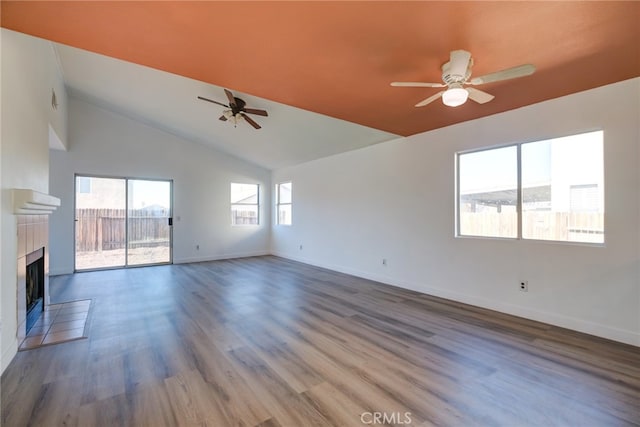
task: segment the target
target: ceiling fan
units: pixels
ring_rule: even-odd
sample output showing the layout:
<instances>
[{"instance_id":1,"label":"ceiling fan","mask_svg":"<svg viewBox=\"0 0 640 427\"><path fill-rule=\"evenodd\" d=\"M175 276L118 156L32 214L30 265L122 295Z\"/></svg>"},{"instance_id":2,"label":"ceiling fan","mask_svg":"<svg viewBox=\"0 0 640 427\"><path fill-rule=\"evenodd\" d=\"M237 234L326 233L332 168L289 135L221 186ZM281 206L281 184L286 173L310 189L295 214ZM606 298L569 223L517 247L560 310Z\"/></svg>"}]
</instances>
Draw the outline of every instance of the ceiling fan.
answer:
<instances>
[{"instance_id":1,"label":"ceiling fan","mask_svg":"<svg viewBox=\"0 0 640 427\"><path fill-rule=\"evenodd\" d=\"M473 62L471 53L463 50L456 50L450 52L450 61L442 66L442 83L402 82L392 82L390 86L401 87L420 87L447 88L418 103L415 107L422 107L442 97L443 103L448 106L455 107L464 104L469 98L482 105L492 100L495 96L472 87L463 87L467 85L478 85L516 78L530 75L535 72L535 65L525 64L470 79Z\"/></svg>"},{"instance_id":2,"label":"ceiling fan","mask_svg":"<svg viewBox=\"0 0 640 427\"><path fill-rule=\"evenodd\" d=\"M267 111L259 109L247 108L244 100L233 96L232 92L226 89L223 89L228 99L229 105L224 104L220 102L199 96L196 98L222 106L227 108L219 118L222 121L229 121L233 122L235 127L239 121L244 120L256 129L260 129L262 127L250 117L244 113L264 116L268 116Z\"/></svg>"}]
</instances>

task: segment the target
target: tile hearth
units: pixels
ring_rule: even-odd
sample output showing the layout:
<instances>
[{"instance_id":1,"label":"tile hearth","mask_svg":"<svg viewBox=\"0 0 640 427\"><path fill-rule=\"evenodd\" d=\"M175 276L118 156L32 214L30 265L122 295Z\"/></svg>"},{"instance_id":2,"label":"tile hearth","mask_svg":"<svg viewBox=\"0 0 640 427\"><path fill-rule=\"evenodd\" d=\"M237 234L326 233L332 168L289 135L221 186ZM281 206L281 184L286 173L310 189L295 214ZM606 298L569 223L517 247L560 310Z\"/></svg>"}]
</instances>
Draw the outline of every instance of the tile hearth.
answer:
<instances>
[{"instance_id":1,"label":"tile hearth","mask_svg":"<svg viewBox=\"0 0 640 427\"><path fill-rule=\"evenodd\" d=\"M58 344L69 341L87 338L85 333L86 325L91 305L91 300L81 300L45 306L46 307L38 320L30 330L19 348L20 351L33 349L46 345Z\"/></svg>"}]
</instances>

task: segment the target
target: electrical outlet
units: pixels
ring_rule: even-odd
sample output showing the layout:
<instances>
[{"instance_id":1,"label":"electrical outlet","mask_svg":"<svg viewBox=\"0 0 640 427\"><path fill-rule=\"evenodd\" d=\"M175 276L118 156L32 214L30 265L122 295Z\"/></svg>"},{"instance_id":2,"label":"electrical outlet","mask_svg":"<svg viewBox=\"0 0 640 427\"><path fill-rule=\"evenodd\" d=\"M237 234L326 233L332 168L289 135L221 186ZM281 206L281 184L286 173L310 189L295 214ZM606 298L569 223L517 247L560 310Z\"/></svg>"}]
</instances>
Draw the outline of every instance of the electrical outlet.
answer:
<instances>
[{"instance_id":1,"label":"electrical outlet","mask_svg":"<svg viewBox=\"0 0 640 427\"><path fill-rule=\"evenodd\" d=\"M196 250L200 250L200 246L198 243L196 246Z\"/></svg>"},{"instance_id":2,"label":"electrical outlet","mask_svg":"<svg viewBox=\"0 0 640 427\"><path fill-rule=\"evenodd\" d=\"M303 246L301 243L299 246L299 250L303 250Z\"/></svg>"},{"instance_id":3,"label":"electrical outlet","mask_svg":"<svg viewBox=\"0 0 640 427\"><path fill-rule=\"evenodd\" d=\"M524 292L528 292L528 281L524 280L522 281L520 281L519 286L521 291Z\"/></svg>"},{"instance_id":4,"label":"electrical outlet","mask_svg":"<svg viewBox=\"0 0 640 427\"><path fill-rule=\"evenodd\" d=\"M385 266L387 265L387 260L388 259L384 258L382 260L382 265Z\"/></svg>"}]
</instances>

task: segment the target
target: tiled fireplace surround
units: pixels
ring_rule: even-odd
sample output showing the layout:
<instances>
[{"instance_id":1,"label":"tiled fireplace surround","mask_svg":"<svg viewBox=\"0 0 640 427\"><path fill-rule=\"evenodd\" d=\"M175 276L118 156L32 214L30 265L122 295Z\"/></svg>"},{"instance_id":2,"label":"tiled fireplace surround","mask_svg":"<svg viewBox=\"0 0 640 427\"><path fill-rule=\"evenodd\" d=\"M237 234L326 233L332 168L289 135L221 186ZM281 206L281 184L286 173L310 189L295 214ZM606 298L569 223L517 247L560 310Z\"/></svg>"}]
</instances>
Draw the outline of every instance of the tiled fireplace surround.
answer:
<instances>
[{"instance_id":1,"label":"tiled fireplace surround","mask_svg":"<svg viewBox=\"0 0 640 427\"><path fill-rule=\"evenodd\" d=\"M22 342L26 335L26 265L27 255L39 249L44 247L45 255L45 280L44 285L45 295L44 302L45 306L50 305L49 292L49 259L48 242L49 222L48 215L17 215L17 220L18 236L17 241L18 245L17 262L17 325L18 323L17 335L18 343Z\"/></svg>"}]
</instances>

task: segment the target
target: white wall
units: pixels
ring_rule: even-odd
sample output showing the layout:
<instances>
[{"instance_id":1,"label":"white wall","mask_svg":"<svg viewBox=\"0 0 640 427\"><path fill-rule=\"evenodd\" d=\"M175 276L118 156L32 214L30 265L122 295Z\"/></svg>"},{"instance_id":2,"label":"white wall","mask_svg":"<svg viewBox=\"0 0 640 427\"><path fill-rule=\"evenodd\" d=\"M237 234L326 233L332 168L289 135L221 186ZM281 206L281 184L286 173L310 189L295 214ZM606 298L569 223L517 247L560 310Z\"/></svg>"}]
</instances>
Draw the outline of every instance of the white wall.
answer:
<instances>
[{"instance_id":1,"label":"white wall","mask_svg":"<svg viewBox=\"0 0 640 427\"><path fill-rule=\"evenodd\" d=\"M11 188L27 188L46 193L49 189L49 124L53 127L62 141L66 140L66 95L54 53L50 42L2 29L1 50L2 60L1 91L2 117L0 158L1 168L1 208L0 215L2 266L0 311L2 330L0 338L1 352L1 371L6 367L17 351L17 313L16 309L17 261L16 217L12 213ZM58 110L51 109L51 89L56 88L60 102Z\"/></svg>"},{"instance_id":2,"label":"white wall","mask_svg":"<svg viewBox=\"0 0 640 427\"><path fill-rule=\"evenodd\" d=\"M3 271L2 265L4 264L4 259L2 256L2 248L4 239L2 237L2 187L2 160L1 156L2 150L2 131L3 127L2 116L2 79L2 67L3 58L2 54L3 38L4 31L0 30L0 375L4 370L5 365L2 361L4 352L2 351L4 347L2 340L3 331L2 310L2 291L4 288L3 275L2 271Z\"/></svg>"},{"instance_id":3,"label":"white wall","mask_svg":"<svg viewBox=\"0 0 640 427\"><path fill-rule=\"evenodd\" d=\"M640 79L634 79L508 112L272 172L272 183L291 180L293 184L293 226L273 226L271 251L278 255L439 296L493 309L633 344L640 345L640 277L639 248L640 196L639 155ZM537 140L598 129L604 130L606 204L605 247L545 242L454 238L454 158L457 151L510 143ZM529 293L518 291L518 281L529 280ZM426 108L447 108L437 104Z\"/></svg>"},{"instance_id":4,"label":"white wall","mask_svg":"<svg viewBox=\"0 0 640 427\"><path fill-rule=\"evenodd\" d=\"M106 176L173 179L174 223L174 263L266 254L269 250L271 211L268 207L271 201L270 189L270 172L267 170L111 112L87 102L69 97L69 139L67 152L51 151L50 176L51 192L61 199L62 206L50 218L50 271L51 275L71 273L74 267L74 173ZM230 207L230 182L259 183L262 191L261 226L231 227Z\"/></svg>"}]
</instances>

